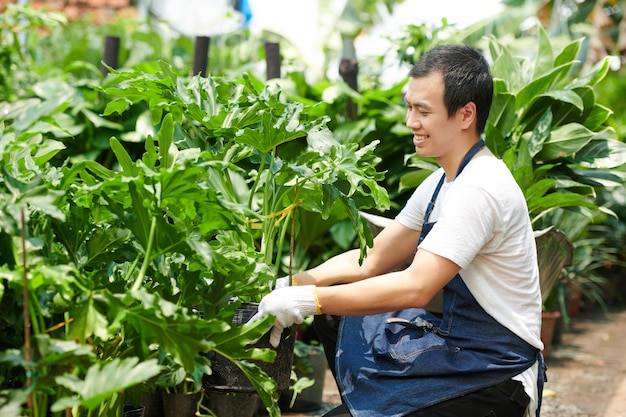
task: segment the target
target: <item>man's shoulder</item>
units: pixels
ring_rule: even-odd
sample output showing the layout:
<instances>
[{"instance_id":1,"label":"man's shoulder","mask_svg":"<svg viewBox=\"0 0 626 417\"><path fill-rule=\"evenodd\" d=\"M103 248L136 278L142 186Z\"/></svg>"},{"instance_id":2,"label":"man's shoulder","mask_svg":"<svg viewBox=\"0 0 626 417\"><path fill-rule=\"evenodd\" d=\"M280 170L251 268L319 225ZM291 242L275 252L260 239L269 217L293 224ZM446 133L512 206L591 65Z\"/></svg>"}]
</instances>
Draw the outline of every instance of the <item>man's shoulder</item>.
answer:
<instances>
[{"instance_id":1,"label":"man's shoulder","mask_svg":"<svg viewBox=\"0 0 626 417\"><path fill-rule=\"evenodd\" d=\"M458 183L469 184L473 184L477 186L486 185L490 185L511 184L516 186L516 182L513 175L505 163L500 159L494 156L482 156L472 161L458 178Z\"/></svg>"}]
</instances>

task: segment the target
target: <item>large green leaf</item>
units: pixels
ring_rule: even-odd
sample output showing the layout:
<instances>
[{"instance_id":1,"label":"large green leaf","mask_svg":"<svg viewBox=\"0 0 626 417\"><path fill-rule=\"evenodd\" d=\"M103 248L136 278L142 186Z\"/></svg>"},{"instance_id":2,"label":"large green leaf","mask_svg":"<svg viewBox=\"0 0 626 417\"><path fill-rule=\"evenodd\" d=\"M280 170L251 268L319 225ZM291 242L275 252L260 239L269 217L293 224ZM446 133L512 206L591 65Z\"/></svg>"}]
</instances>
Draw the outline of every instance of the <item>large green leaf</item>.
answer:
<instances>
[{"instance_id":1,"label":"large green leaf","mask_svg":"<svg viewBox=\"0 0 626 417\"><path fill-rule=\"evenodd\" d=\"M70 330L68 336L85 344L88 339L94 336L98 337L102 340L108 340L110 336L108 325L110 324L105 315L96 308L94 300L92 296L88 295L86 301L81 302L73 312L73 316L74 320L72 324L69 328Z\"/></svg>"},{"instance_id":2,"label":"large green leaf","mask_svg":"<svg viewBox=\"0 0 626 417\"><path fill-rule=\"evenodd\" d=\"M175 155L178 150L172 146L172 140L174 132L174 126L173 119L171 114L167 114L164 118L158 134L159 142L159 153L160 165L164 170L172 167L175 161Z\"/></svg>"},{"instance_id":3,"label":"large green leaf","mask_svg":"<svg viewBox=\"0 0 626 417\"><path fill-rule=\"evenodd\" d=\"M546 178L536 182L529 186L525 191L525 195L527 202L529 206L533 206L537 203L533 202L545 196L547 192L555 188L556 182L555 180Z\"/></svg>"},{"instance_id":4,"label":"large green leaf","mask_svg":"<svg viewBox=\"0 0 626 417\"><path fill-rule=\"evenodd\" d=\"M531 81L518 92L516 96L516 106L517 110L522 109L538 97L545 94L552 95L556 93L551 89L568 76L575 62L570 62L554 68L549 72Z\"/></svg>"},{"instance_id":5,"label":"large green leaf","mask_svg":"<svg viewBox=\"0 0 626 417\"><path fill-rule=\"evenodd\" d=\"M602 169L609 169L618 167L626 164L626 143L613 139L609 132L605 132L597 135L581 149L575 154L575 160L582 166L587 168Z\"/></svg>"},{"instance_id":6,"label":"large green leaf","mask_svg":"<svg viewBox=\"0 0 626 417\"><path fill-rule=\"evenodd\" d=\"M119 140L115 138L111 138L110 143L111 149L114 153L121 168L128 177L133 177L139 174L138 170L127 151L122 145Z\"/></svg>"},{"instance_id":7,"label":"large green leaf","mask_svg":"<svg viewBox=\"0 0 626 417\"><path fill-rule=\"evenodd\" d=\"M572 62L576 61L584 41L583 36L565 46L562 50L557 56L554 61L554 65L558 66Z\"/></svg>"},{"instance_id":8,"label":"large green leaf","mask_svg":"<svg viewBox=\"0 0 626 417\"><path fill-rule=\"evenodd\" d=\"M553 193L538 198L534 198L528 201L529 210L533 213L537 214L543 212L543 211L561 207L581 207L596 208L597 206L586 199L586 196L570 193Z\"/></svg>"},{"instance_id":9,"label":"large green leaf","mask_svg":"<svg viewBox=\"0 0 626 417\"><path fill-rule=\"evenodd\" d=\"M116 358L109 362L99 365L95 365L89 368L84 379L69 374L57 377L56 382L78 395L74 397L59 398L52 406L51 410L57 412L78 405L84 407L89 410L93 410L99 407L108 399L114 395L143 382L157 375L162 369L155 359L139 362L138 358L132 357L125 359Z\"/></svg>"},{"instance_id":10,"label":"large green leaf","mask_svg":"<svg viewBox=\"0 0 626 417\"><path fill-rule=\"evenodd\" d=\"M538 50L535 59L533 74L533 78L537 78L542 75L549 72L555 65L552 44L544 29L541 25L538 25ZM571 62L568 60L563 63Z\"/></svg>"},{"instance_id":11,"label":"large green leaf","mask_svg":"<svg viewBox=\"0 0 626 417\"><path fill-rule=\"evenodd\" d=\"M104 292L100 298L108 310L108 314L112 316L109 321L117 325L124 323L134 329L134 333L139 336L135 348L143 351L147 355L149 346L155 343L166 352L189 373L193 372L195 365L194 357L201 352L209 352L215 345L212 337L229 329L225 322L215 319L203 319L186 311L186 309L170 302L153 293L148 293L144 288L127 296L114 296Z\"/></svg>"},{"instance_id":12,"label":"large green leaf","mask_svg":"<svg viewBox=\"0 0 626 417\"><path fill-rule=\"evenodd\" d=\"M515 106L515 95L505 91L500 92L494 92L494 95L488 121L492 125L497 128L502 132L509 132L514 125L517 116ZM499 84L497 79L493 84Z\"/></svg>"},{"instance_id":13,"label":"large green leaf","mask_svg":"<svg viewBox=\"0 0 626 417\"><path fill-rule=\"evenodd\" d=\"M552 123L552 113L550 109L547 109L541 117L533 130L528 143L528 151L531 158L536 156L543 148L545 142L550 136L550 130Z\"/></svg>"},{"instance_id":14,"label":"large green leaf","mask_svg":"<svg viewBox=\"0 0 626 417\"><path fill-rule=\"evenodd\" d=\"M597 130L602 128L614 112L610 109L602 105L598 104L593 106L592 110L584 121L584 126L593 131Z\"/></svg>"},{"instance_id":15,"label":"large green leaf","mask_svg":"<svg viewBox=\"0 0 626 417\"><path fill-rule=\"evenodd\" d=\"M605 57L599 61L587 72L581 76L574 79L568 87L572 89L579 87L585 86L589 86L593 87L598 83L605 78L610 68L610 61L609 57Z\"/></svg>"},{"instance_id":16,"label":"large green leaf","mask_svg":"<svg viewBox=\"0 0 626 417\"><path fill-rule=\"evenodd\" d=\"M494 38L492 38L489 43L490 54L493 60L493 63L491 69L494 80L500 80L506 84L508 91L518 91L522 84L522 80L523 72L521 71L523 58L514 57L510 49L502 45Z\"/></svg>"},{"instance_id":17,"label":"large green leaf","mask_svg":"<svg viewBox=\"0 0 626 417\"><path fill-rule=\"evenodd\" d=\"M570 123L566 125L554 128L551 132L550 136L544 143L543 149L537 156L543 160L549 161L570 156L578 152L594 138L598 135L582 125L578 123Z\"/></svg>"}]
</instances>

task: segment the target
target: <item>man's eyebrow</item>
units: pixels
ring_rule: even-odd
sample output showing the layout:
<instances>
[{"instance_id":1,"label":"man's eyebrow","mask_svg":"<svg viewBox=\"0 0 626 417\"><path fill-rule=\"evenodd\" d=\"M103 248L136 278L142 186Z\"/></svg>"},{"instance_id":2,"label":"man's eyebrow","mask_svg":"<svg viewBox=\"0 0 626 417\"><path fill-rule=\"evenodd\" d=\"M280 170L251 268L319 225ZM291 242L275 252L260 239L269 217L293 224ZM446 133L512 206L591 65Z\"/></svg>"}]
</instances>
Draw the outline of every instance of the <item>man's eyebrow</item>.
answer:
<instances>
[{"instance_id":1,"label":"man's eyebrow","mask_svg":"<svg viewBox=\"0 0 626 417\"><path fill-rule=\"evenodd\" d=\"M417 107L428 110L432 110L432 106L429 105L429 104L422 102L418 102L412 103L408 100L407 99L405 95L404 99L405 103L413 107Z\"/></svg>"}]
</instances>

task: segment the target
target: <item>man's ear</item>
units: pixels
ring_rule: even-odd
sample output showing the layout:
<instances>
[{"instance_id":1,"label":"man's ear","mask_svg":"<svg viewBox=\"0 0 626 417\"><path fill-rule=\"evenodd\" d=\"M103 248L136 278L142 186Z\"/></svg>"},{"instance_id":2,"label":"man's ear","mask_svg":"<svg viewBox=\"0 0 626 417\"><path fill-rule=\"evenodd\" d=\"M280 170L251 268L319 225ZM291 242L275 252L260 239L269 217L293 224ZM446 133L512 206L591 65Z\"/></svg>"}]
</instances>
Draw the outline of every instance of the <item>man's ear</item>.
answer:
<instances>
[{"instance_id":1,"label":"man's ear","mask_svg":"<svg viewBox=\"0 0 626 417\"><path fill-rule=\"evenodd\" d=\"M460 109L459 108L461 124L462 128L467 129L471 128L477 121L477 116L476 107L475 103L470 101Z\"/></svg>"}]
</instances>

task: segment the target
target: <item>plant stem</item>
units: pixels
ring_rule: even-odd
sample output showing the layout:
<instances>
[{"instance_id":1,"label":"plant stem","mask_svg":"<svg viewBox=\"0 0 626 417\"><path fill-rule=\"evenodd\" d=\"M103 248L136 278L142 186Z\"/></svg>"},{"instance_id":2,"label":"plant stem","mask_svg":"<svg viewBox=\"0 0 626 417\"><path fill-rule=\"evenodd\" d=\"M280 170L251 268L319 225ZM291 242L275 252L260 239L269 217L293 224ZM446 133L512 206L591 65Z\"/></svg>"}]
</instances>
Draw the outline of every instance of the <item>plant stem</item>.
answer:
<instances>
[{"instance_id":1,"label":"plant stem","mask_svg":"<svg viewBox=\"0 0 626 417\"><path fill-rule=\"evenodd\" d=\"M21 209L21 232L22 250L23 272L23 304L24 326L24 338L25 350L24 357L27 364L31 361L30 320L29 301L28 280L27 271L28 273L26 250L25 214L23 206ZM27 379L26 384L29 392L27 402L28 409L32 412L34 406L32 393L30 389L32 382L30 374L31 370L26 368L26 373Z\"/></svg>"},{"instance_id":2,"label":"plant stem","mask_svg":"<svg viewBox=\"0 0 626 417\"><path fill-rule=\"evenodd\" d=\"M28 297L29 301L28 310L30 314L29 325L29 329L33 330L35 335L38 335L44 333L45 325L43 320L43 316L38 304L37 305L37 300L33 294L29 292Z\"/></svg>"},{"instance_id":3,"label":"plant stem","mask_svg":"<svg viewBox=\"0 0 626 417\"><path fill-rule=\"evenodd\" d=\"M268 265L273 265L273 257L274 243L275 239L273 238L275 227L275 221L266 218L263 223L263 231L261 239L261 250L264 255L265 263ZM276 211L275 203L276 203L274 190L269 189L275 183L269 180L269 176L272 175L273 163L275 156L275 148L272 148L268 170L268 178L265 179L265 183L263 195L263 201L262 214L266 216Z\"/></svg>"},{"instance_id":4,"label":"plant stem","mask_svg":"<svg viewBox=\"0 0 626 417\"><path fill-rule=\"evenodd\" d=\"M154 239L156 232L156 217L153 216L151 220L150 230L149 232L147 248L146 249L143 263L140 272L135 280L133 285L130 291L137 291L141 286L144 277L150 262L150 257Z\"/></svg>"},{"instance_id":5,"label":"plant stem","mask_svg":"<svg viewBox=\"0 0 626 417\"><path fill-rule=\"evenodd\" d=\"M125 280L126 281L128 281L129 280L139 261L141 257L141 256L139 253L133 262L126 275Z\"/></svg>"},{"instance_id":6,"label":"plant stem","mask_svg":"<svg viewBox=\"0 0 626 417\"><path fill-rule=\"evenodd\" d=\"M264 169L265 162L267 155L265 152L264 154L262 154L261 160L257 174L255 179L250 190L248 205L248 206L251 210L253 209L252 205L255 193L257 188L260 181L262 172Z\"/></svg>"},{"instance_id":7,"label":"plant stem","mask_svg":"<svg viewBox=\"0 0 626 417\"><path fill-rule=\"evenodd\" d=\"M291 233L290 237L289 260L289 269L288 273L289 279L289 286L292 286L293 266L294 241L295 239L295 223L296 215L295 217L297 206L295 206L291 212ZM294 193L294 201L297 201L298 187L298 178L296 178L296 183Z\"/></svg>"}]
</instances>

